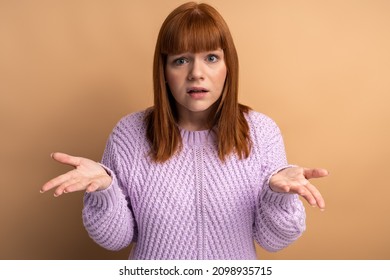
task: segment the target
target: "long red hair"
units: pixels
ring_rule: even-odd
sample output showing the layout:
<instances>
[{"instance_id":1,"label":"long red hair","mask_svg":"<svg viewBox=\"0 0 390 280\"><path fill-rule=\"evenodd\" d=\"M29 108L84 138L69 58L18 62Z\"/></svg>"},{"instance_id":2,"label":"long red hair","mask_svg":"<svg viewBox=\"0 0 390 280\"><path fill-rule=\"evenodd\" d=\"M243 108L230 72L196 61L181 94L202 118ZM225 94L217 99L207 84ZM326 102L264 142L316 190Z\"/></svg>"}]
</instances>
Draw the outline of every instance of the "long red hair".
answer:
<instances>
[{"instance_id":1,"label":"long red hair","mask_svg":"<svg viewBox=\"0 0 390 280\"><path fill-rule=\"evenodd\" d=\"M165 81L165 70L167 55L188 52L200 52L214 50L219 48L223 49L225 62L227 69L227 75L223 91L220 98L213 106L209 118L208 129L214 129L217 135L218 157L223 161L226 156L234 152L242 159L249 156L251 145L249 134L249 127L244 115L251 109L238 103L238 58L235 46L227 24L219 13L210 5L190 2L180 6L171 12L163 23L159 33L155 49L153 69L154 95L154 105L146 116L147 136L151 144L151 156L157 162L163 162L169 159L174 153L180 149L182 143L177 121L178 117L175 102Z\"/></svg>"}]
</instances>

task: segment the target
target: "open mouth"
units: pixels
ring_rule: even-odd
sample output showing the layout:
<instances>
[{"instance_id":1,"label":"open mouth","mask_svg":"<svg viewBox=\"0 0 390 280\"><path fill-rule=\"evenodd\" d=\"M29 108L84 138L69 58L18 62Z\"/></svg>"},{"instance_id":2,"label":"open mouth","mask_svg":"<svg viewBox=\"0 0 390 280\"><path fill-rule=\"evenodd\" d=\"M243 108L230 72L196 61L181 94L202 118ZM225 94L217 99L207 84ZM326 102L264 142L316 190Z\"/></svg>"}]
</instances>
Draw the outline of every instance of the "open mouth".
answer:
<instances>
[{"instance_id":1,"label":"open mouth","mask_svg":"<svg viewBox=\"0 0 390 280\"><path fill-rule=\"evenodd\" d=\"M192 88L187 89L187 93L190 94L203 93L207 93L208 91L207 89L203 88L194 87Z\"/></svg>"}]
</instances>

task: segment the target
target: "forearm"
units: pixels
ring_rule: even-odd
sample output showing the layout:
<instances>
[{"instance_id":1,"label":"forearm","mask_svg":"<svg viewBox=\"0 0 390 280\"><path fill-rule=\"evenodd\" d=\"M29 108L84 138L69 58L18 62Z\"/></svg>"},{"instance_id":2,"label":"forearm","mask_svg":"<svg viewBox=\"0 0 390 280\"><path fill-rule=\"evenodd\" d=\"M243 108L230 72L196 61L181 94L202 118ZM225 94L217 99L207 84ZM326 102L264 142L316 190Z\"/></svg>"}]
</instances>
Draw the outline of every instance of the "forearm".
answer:
<instances>
[{"instance_id":1,"label":"forearm","mask_svg":"<svg viewBox=\"0 0 390 280\"><path fill-rule=\"evenodd\" d=\"M84 198L84 207L82 212L84 225L91 238L97 243L103 247L110 250L119 250L128 246L132 241L134 233L134 218L128 206L126 198L122 191L118 186L116 178L114 176L111 186L105 190L86 194Z\"/></svg>"},{"instance_id":2,"label":"forearm","mask_svg":"<svg viewBox=\"0 0 390 280\"><path fill-rule=\"evenodd\" d=\"M272 191L267 185L265 188L260 197L258 208L256 213L255 230L255 239L263 248L269 251L277 251L286 247L300 237L306 227L305 222L306 217L304 208L301 201L299 200L298 195L292 194L277 193Z\"/></svg>"}]
</instances>

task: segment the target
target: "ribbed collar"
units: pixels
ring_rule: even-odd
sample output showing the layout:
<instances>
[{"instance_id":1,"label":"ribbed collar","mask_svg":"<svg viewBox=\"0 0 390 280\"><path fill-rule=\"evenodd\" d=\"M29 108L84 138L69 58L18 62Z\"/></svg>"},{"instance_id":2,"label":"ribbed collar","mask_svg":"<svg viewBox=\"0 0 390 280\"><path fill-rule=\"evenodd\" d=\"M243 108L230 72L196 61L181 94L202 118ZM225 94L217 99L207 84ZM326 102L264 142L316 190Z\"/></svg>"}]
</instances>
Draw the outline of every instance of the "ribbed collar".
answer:
<instances>
[{"instance_id":1,"label":"ribbed collar","mask_svg":"<svg viewBox=\"0 0 390 280\"><path fill-rule=\"evenodd\" d=\"M209 143L214 143L216 140L216 134L214 131L210 130L190 131L179 127L180 132L182 139L183 144L193 146L193 145L197 146L201 146L206 144Z\"/></svg>"}]
</instances>

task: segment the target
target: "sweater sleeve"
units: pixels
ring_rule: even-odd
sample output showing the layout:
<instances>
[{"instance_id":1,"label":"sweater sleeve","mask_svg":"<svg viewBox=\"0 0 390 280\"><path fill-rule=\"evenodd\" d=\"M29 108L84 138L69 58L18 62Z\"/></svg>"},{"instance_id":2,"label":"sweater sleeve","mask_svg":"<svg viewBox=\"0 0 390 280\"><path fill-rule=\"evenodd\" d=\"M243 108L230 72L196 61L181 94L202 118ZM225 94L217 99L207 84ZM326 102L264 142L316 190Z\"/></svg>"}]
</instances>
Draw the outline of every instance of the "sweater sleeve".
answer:
<instances>
[{"instance_id":1,"label":"sweater sleeve","mask_svg":"<svg viewBox=\"0 0 390 280\"><path fill-rule=\"evenodd\" d=\"M283 140L279 128L272 120L268 125L267 133L262 135L266 144L263 146L264 152L262 155L262 181L260 187L255 216L254 235L255 240L267 251L274 252L283 249L300 237L305 229L305 209L297 194L278 193L271 190L269 186L270 177L283 169L290 167L287 162Z\"/></svg>"},{"instance_id":2,"label":"sweater sleeve","mask_svg":"<svg viewBox=\"0 0 390 280\"><path fill-rule=\"evenodd\" d=\"M90 193L86 193L84 197L83 220L84 225L90 237L97 243L103 247L110 250L119 250L128 246L131 242L134 236L135 228L135 221L131 210L130 201L126 191L127 181L127 177L117 146L113 132L108 141L103 156L102 165L112 178L112 183L107 189Z\"/></svg>"}]
</instances>

